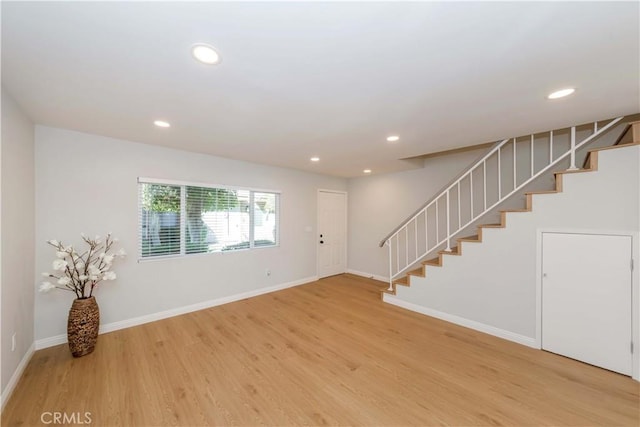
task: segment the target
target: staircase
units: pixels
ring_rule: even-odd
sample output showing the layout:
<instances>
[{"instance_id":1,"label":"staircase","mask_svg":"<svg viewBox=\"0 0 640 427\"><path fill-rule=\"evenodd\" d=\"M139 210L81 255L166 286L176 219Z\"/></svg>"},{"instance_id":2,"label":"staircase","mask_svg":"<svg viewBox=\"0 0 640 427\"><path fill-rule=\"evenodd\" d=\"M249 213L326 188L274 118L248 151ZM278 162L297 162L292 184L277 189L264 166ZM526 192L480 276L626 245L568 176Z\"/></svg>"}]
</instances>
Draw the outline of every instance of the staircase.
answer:
<instances>
[{"instance_id":1,"label":"staircase","mask_svg":"<svg viewBox=\"0 0 640 427\"><path fill-rule=\"evenodd\" d=\"M624 118L620 117L615 119L522 137L502 140L475 162L421 208L381 241L380 247L387 246L389 253L389 286L382 295L396 295L397 286L411 286L415 279L425 277L433 268L442 268L446 258L463 256L463 249L483 243L483 233L491 229L502 229L506 227L508 213L532 212L534 195L559 193L563 191L563 177L568 174L582 173L597 170L598 151L640 144L640 121L625 123ZM531 185L543 185L547 175L553 188L535 191L531 190ZM519 198L524 199L524 208L514 206ZM581 156L585 158L583 168L576 167Z\"/></svg>"},{"instance_id":2,"label":"staircase","mask_svg":"<svg viewBox=\"0 0 640 427\"><path fill-rule=\"evenodd\" d=\"M640 121L628 123L617 118L606 141L595 142L576 158L583 167L555 172L557 164L551 165L552 189L539 191L521 188L524 208L515 207L503 209L504 203L497 203L496 221L484 221L490 212L477 220L462 230L462 238L450 233L440 239L450 239L451 245L447 248L447 241L391 279L389 288L382 292L382 301L536 348L540 348L539 300L541 233L550 231L609 232L640 233ZM427 235L416 250L414 240L386 243L403 249L399 254L390 250L390 266L402 270L406 261L402 257L419 253L430 241ZM434 233L422 209L417 219L425 225L414 231L415 215L398 232L406 237ZM454 204L449 225L459 215ZM633 274L638 277L637 268Z\"/></svg>"}]
</instances>

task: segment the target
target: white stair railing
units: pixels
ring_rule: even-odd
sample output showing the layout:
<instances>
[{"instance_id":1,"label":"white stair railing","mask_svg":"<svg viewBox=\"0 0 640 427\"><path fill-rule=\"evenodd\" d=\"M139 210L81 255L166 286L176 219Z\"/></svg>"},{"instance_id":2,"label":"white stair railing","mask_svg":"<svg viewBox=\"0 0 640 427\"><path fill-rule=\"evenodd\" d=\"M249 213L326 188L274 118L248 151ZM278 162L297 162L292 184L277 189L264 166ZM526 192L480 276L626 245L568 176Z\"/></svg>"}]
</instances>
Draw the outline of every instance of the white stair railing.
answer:
<instances>
[{"instance_id":1,"label":"white stair railing","mask_svg":"<svg viewBox=\"0 0 640 427\"><path fill-rule=\"evenodd\" d=\"M413 215L382 240L380 246L387 245L389 256L389 290L393 289L393 281L415 264L443 246L445 251L451 251L451 242L455 235L564 159L569 158L569 170L576 170L576 151L591 142L621 121L623 116L610 121L599 129L597 121L591 124L522 137L504 139L496 145Z\"/></svg>"}]
</instances>

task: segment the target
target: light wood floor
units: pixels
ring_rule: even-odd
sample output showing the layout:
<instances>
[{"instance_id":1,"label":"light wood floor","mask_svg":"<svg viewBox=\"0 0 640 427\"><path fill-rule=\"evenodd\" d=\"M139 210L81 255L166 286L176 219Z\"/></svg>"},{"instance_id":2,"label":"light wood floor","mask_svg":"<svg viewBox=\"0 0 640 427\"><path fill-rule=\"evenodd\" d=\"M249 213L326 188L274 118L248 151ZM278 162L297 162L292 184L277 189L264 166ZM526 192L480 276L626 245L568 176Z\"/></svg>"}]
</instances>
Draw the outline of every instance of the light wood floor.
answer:
<instances>
[{"instance_id":1,"label":"light wood floor","mask_svg":"<svg viewBox=\"0 0 640 427\"><path fill-rule=\"evenodd\" d=\"M626 377L552 354L519 345L382 303L378 292L383 283L345 274L294 288L100 336L95 353L75 360L64 345L36 352L2 415L2 425L39 425L42 412L90 413L94 426L215 425L559 425L639 425L639 384Z\"/></svg>"}]
</instances>

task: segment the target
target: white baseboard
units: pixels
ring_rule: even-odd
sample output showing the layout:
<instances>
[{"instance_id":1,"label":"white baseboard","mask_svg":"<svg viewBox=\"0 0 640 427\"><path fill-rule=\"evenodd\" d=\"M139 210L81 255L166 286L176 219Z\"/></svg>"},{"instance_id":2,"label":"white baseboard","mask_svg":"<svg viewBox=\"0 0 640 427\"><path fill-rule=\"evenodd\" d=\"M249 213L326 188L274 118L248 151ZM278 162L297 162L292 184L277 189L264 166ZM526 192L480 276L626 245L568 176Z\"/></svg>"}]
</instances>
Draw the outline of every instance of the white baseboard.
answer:
<instances>
[{"instance_id":1,"label":"white baseboard","mask_svg":"<svg viewBox=\"0 0 640 427\"><path fill-rule=\"evenodd\" d=\"M201 302L160 312L106 324L100 326L100 334L106 333L172 317L217 306L284 289L316 281L318 280L318 276L313 276L277 285L258 289L229 296ZM67 339L66 333L56 336L40 339L35 342L35 348L38 350L49 347L66 343Z\"/></svg>"},{"instance_id":2,"label":"white baseboard","mask_svg":"<svg viewBox=\"0 0 640 427\"><path fill-rule=\"evenodd\" d=\"M67 343L67 334L63 334L37 340L35 343L35 349L38 350L62 344Z\"/></svg>"},{"instance_id":3,"label":"white baseboard","mask_svg":"<svg viewBox=\"0 0 640 427\"><path fill-rule=\"evenodd\" d=\"M383 294L383 301L415 312L416 312L475 330L533 348L539 349L535 338L525 336L461 317L455 315L442 312L429 308L401 300L394 296L389 294Z\"/></svg>"},{"instance_id":4,"label":"white baseboard","mask_svg":"<svg viewBox=\"0 0 640 427\"><path fill-rule=\"evenodd\" d=\"M35 343L32 343L20 362L17 367L6 386L1 395L0 412L4 409L6 403L7 403L15 388L33 354L35 350Z\"/></svg>"},{"instance_id":5,"label":"white baseboard","mask_svg":"<svg viewBox=\"0 0 640 427\"><path fill-rule=\"evenodd\" d=\"M350 269L348 269L347 272L348 273L372 279L382 281L388 283L389 281L388 277L381 276L368 273Z\"/></svg>"}]
</instances>

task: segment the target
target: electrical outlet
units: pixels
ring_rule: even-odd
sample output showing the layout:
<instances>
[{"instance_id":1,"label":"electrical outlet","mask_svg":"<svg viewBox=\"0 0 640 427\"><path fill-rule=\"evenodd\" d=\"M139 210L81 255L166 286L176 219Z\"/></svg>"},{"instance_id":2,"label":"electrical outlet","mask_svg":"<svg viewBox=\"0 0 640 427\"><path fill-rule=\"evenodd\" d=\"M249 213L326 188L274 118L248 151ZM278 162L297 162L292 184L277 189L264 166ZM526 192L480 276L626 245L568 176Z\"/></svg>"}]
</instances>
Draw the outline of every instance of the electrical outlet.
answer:
<instances>
[{"instance_id":1,"label":"electrical outlet","mask_svg":"<svg viewBox=\"0 0 640 427\"><path fill-rule=\"evenodd\" d=\"M15 351L16 347L16 334L15 332L12 336L11 350L12 352Z\"/></svg>"},{"instance_id":2,"label":"electrical outlet","mask_svg":"<svg viewBox=\"0 0 640 427\"><path fill-rule=\"evenodd\" d=\"M265 273L267 277L270 277L271 275L271 270L269 269L267 269Z\"/></svg>"}]
</instances>

